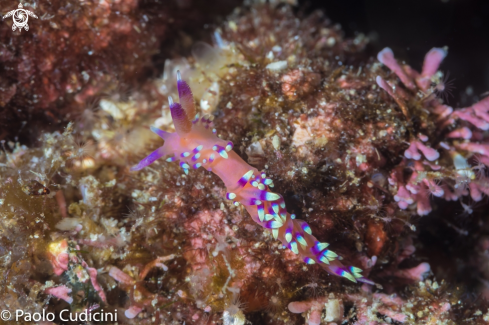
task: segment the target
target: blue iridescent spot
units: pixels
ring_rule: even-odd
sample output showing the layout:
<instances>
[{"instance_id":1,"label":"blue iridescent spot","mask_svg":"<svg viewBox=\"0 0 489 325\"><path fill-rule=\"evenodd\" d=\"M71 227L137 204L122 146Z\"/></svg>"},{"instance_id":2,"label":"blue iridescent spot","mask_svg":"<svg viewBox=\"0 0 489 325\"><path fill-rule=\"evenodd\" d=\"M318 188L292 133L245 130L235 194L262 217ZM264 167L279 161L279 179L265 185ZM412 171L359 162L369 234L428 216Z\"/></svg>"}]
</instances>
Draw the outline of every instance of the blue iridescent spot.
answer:
<instances>
[{"instance_id":1,"label":"blue iridescent spot","mask_svg":"<svg viewBox=\"0 0 489 325\"><path fill-rule=\"evenodd\" d=\"M310 264L315 264L315 261L312 259L308 257L305 257L304 260L305 263Z\"/></svg>"},{"instance_id":2,"label":"blue iridescent spot","mask_svg":"<svg viewBox=\"0 0 489 325\"><path fill-rule=\"evenodd\" d=\"M302 229L307 233L311 235L312 233L311 229L308 224L304 223L303 225L302 223Z\"/></svg>"},{"instance_id":3,"label":"blue iridescent spot","mask_svg":"<svg viewBox=\"0 0 489 325\"><path fill-rule=\"evenodd\" d=\"M264 220L265 215L264 210L264 206L262 205L258 205L257 208L259 219L262 223Z\"/></svg>"},{"instance_id":4,"label":"blue iridescent spot","mask_svg":"<svg viewBox=\"0 0 489 325\"><path fill-rule=\"evenodd\" d=\"M318 241L316 241L314 246L312 248L311 246L311 250L316 256L330 245L327 243L321 243Z\"/></svg>"},{"instance_id":5,"label":"blue iridescent spot","mask_svg":"<svg viewBox=\"0 0 489 325\"><path fill-rule=\"evenodd\" d=\"M224 149L220 149L218 152L222 158L223 157L225 159L229 158L228 157L228 154L227 153Z\"/></svg>"},{"instance_id":6,"label":"blue iridescent spot","mask_svg":"<svg viewBox=\"0 0 489 325\"><path fill-rule=\"evenodd\" d=\"M341 272L339 272L339 275L346 278L351 281L356 283L357 282L354 276L352 275L348 272L344 270L341 270Z\"/></svg>"},{"instance_id":7,"label":"blue iridescent spot","mask_svg":"<svg viewBox=\"0 0 489 325\"><path fill-rule=\"evenodd\" d=\"M253 170L250 170L238 180L238 185L242 187L244 187L246 185L253 174Z\"/></svg>"},{"instance_id":8,"label":"blue iridescent spot","mask_svg":"<svg viewBox=\"0 0 489 325\"><path fill-rule=\"evenodd\" d=\"M297 243L294 241L292 241L291 243L290 241L289 248L290 249L296 254L300 253L298 251Z\"/></svg>"},{"instance_id":9,"label":"blue iridescent spot","mask_svg":"<svg viewBox=\"0 0 489 325\"><path fill-rule=\"evenodd\" d=\"M323 261L323 259L326 259L327 261L331 261L335 259L338 255L332 251L330 250L325 250L321 253L320 257L321 256L320 260ZM327 262L326 264L328 264Z\"/></svg>"},{"instance_id":10,"label":"blue iridescent spot","mask_svg":"<svg viewBox=\"0 0 489 325\"><path fill-rule=\"evenodd\" d=\"M218 145L214 145L212 149L217 152L219 153L219 155L225 159L229 158L228 157L228 155L225 149L225 148L222 147Z\"/></svg>"},{"instance_id":11,"label":"blue iridescent spot","mask_svg":"<svg viewBox=\"0 0 489 325\"><path fill-rule=\"evenodd\" d=\"M298 233L296 233L296 236L295 236L297 240L301 245L306 246L307 246L307 242L306 241L302 235Z\"/></svg>"},{"instance_id":12,"label":"blue iridescent spot","mask_svg":"<svg viewBox=\"0 0 489 325\"><path fill-rule=\"evenodd\" d=\"M275 193L265 191L261 191L260 194L260 198L261 200L270 201L274 201L279 199L280 197L281 196Z\"/></svg>"},{"instance_id":13,"label":"blue iridescent spot","mask_svg":"<svg viewBox=\"0 0 489 325\"><path fill-rule=\"evenodd\" d=\"M233 148L233 144L232 142L228 142L225 149L227 151L231 151Z\"/></svg>"},{"instance_id":14,"label":"blue iridescent spot","mask_svg":"<svg viewBox=\"0 0 489 325\"><path fill-rule=\"evenodd\" d=\"M194 151L192 152L196 153L203 149L203 145L200 145L198 146L192 150Z\"/></svg>"},{"instance_id":15,"label":"blue iridescent spot","mask_svg":"<svg viewBox=\"0 0 489 325\"><path fill-rule=\"evenodd\" d=\"M291 228L287 228L289 229L286 229L285 237L286 241L290 243L290 242L292 239L292 232L291 234L292 229Z\"/></svg>"},{"instance_id":16,"label":"blue iridescent spot","mask_svg":"<svg viewBox=\"0 0 489 325\"><path fill-rule=\"evenodd\" d=\"M283 223L276 221L278 220L272 220L274 221L269 221L264 225L265 227L270 229L279 228L284 225L283 224Z\"/></svg>"},{"instance_id":17,"label":"blue iridescent spot","mask_svg":"<svg viewBox=\"0 0 489 325\"><path fill-rule=\"evenodd\" d=\"M350 266L349 269L351 273L352 273L355 278L360 278L363 276L361 275L362 269L352 266Z\"/></svg>"},{"instance_id":18,"label":"blue iridescent spot","mask_svg":"<svg viewBox=\"0 0 489 325\"><path fill-rule=\"evenodd\" d=\"M272 208L275 213L278 213L280 210L278 206L277 202L272 202Z\"/></svg>"}]
</instances>

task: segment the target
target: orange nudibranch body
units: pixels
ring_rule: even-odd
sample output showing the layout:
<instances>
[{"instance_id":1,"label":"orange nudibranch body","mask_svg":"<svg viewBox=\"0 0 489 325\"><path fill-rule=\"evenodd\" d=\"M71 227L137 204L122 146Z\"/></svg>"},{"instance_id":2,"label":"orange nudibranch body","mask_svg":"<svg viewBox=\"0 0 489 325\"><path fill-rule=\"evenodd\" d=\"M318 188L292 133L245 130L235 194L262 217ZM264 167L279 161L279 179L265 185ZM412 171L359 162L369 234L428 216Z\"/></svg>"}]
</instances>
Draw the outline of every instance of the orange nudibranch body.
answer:
<instances>
[{"instance_id":1,"label":"orange nudibranch body","mask_svg":"<svg viewBox=\"0 0 489 325\"><path fill-rule=\"evenodd\" d=\"M346 267L338 259L338 255L332 251L327 249L329 244L320 242L314 237L308 224L304 220L295 219L295 215L287 212L283 197L279 194L273 193L270 189L274 184L266 175L248 164L232 150L233 144L216 136L216 130L212 128L212 122L204 117L190 120L195 114L195 109L192 93L187 83L181 79L178 72L177 83L180 103L176 103L169 97L171 114L175 127L176 133L169 133L152 127L151 130L165 140L164 144L130 170L139 170L147 166L159 158L166 157L168 162L178 161L186 174L190 168L197 169L202 167L216 174L224 183L227 189L226 198L233 201L235 205L242 204L256 223L272 232L273 237L296 254L307 264L320 264L328 273L344 277L354 282L360 281L372 284L372 282L361 275L361 269L352 266Z\"/></svg>"}]
</instances>

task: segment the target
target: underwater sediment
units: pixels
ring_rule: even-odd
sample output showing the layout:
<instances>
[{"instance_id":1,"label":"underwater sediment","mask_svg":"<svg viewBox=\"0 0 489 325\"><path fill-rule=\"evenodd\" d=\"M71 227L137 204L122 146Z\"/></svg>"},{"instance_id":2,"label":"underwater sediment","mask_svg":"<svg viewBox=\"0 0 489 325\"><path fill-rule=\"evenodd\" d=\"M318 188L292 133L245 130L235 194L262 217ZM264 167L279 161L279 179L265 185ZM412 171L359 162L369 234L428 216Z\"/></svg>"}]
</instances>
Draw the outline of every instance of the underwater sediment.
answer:
<instances>
[{"instance_id":1,"label":"underwater sediment","mask_svg":"<svg viewBox=\"0 0 489 325\"><path fill-rule=\"evenodd\" d=\"M453 256L451 263L424 252L418 223L430 213L439 216L440 223L448 222L461 233L465 230L452 223L450 209L463 211L466 218L474 214L474 203L489 195L487 131L489 127L489 102L487 98L465 108L453 108L443 103L444 77L438 66L450 51L437 47L428 52L420 73L397 59L388 47L372 58L366 54L367 36L345 38L339 26L332 24L320 11L300 18L286 5L258 5L238 8L214 31L214 45L193 40L192 54L166 60L163 78L147 79L141 87L124 96L108 96L97 101L98 110L87 110L59 131L42 134L38 147L6 141L0 159L0 226L1 309L22 308L30 312L89 309L117 313L119 324L392 324L483 324L489 321L486 303L465 298L470 291L486 296L487 239L482 222L470 236L473 247L469 254ZM193 168L161 158L137 173L129 169L163 144L147 127L153 126L170 133L181 127L173 123L167 97L178 98L177 69L193 91L196 109L224 143L231 142L235 155L273 180L273 192L282 195L288 212L307 222L314 236L334 251L341 263L359 268L375 285L357 283L326 273L318 263L308 264L250 217L243 205L233 203L221 178L199 166ZM478 285L467 288L456 271L446 272L443 267L472 272L467 276L482 279Z\"/></svg>"}]
</instances>

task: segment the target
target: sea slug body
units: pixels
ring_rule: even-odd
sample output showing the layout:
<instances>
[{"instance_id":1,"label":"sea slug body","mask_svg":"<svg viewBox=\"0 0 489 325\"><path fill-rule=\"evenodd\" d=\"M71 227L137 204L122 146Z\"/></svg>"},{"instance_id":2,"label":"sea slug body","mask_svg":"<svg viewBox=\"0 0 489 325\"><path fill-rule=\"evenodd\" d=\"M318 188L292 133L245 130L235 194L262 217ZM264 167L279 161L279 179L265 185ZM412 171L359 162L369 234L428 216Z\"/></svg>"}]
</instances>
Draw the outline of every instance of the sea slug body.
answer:
<instances>
[{"instance_id":1,"label":"sea slug body","mask_svg":"<svg viewBox=\"0 0 489 325\"><path fill-rule=\"evenodd\" d=\"M166 161L171 162L177 161L186 174L190 168L196 169L202 167L216 174L224 183L227 188L226 198L233 201L235 205L242 204L256 223L272 232L274 238L280 240L283 245L291 250L301 258L307 264L318 264L329 273L343 277L354 282L359 281L374 284L361 275L362 270L353 266L347 267L340 262L337 254L328 249L329 244L319 242L312 234L311 228L305 221L296 219L294 214L289 214L286 210L284 199L281 195L269 191L274 184L266 175L249 165L234 152L232 142L226 141L217 137L210 121L205 117L196 117L193 121L189 118L195 116L195 105L191 90L187 83L181 79L180 73L177 73L177 84L180 103L175 102L169 97L170 109L176 132L170 133L151 127L152 131L165 140L164 145L153 152L130 170L138 171L162 157L167 157Z\"/></svg>"}]
</instances>

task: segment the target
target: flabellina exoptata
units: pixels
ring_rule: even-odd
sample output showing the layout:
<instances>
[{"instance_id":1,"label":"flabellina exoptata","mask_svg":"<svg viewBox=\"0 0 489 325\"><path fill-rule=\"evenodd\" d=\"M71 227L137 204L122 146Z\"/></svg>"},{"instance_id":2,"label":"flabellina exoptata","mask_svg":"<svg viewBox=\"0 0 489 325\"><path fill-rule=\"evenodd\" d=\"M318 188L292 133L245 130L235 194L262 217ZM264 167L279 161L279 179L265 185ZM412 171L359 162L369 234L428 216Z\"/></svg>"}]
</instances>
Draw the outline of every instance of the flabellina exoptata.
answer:
<instances>
[{"instance_id":1,"label":"flabellina exoptata","mask_svg":"<svg viewBox=\"0 0 489 325\"><path fill-rule=\"evenodd\" d=\"M270 189L273 185L272 180L263 173L248 164L232 150L233 146L232 142L221 139L216 135L216 130L212 128L211 121L204 117L191 120L196 115L193 95L188 84L182 80L179 72L177 72L177 86L180 103L175 102L169 97L170 110L176 132L172 134L151 126L151 130L164 140L164 144L133 167L130 171L138 171L149 165L159 158L166 157L167 162L179 161L180 166L187 175L189 169L196 169L202 167L216 174L224 183L227 189L226 199L233 201L235 205L242 204L256 223L272 232L273 237L300 257L307 264L318 264L329 273L346 278L354 282L358 281L372 284L374 283L361 275L362 270L353 266L346 267L341 263L337 254L328 249L329 244L319 242L312 234L311 228L305 221L296 219L294 214L289 214L286 210L284 199L280 194L273 193Z\"/></svg>"}]
</instances>

